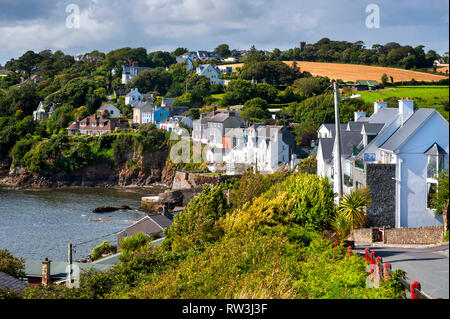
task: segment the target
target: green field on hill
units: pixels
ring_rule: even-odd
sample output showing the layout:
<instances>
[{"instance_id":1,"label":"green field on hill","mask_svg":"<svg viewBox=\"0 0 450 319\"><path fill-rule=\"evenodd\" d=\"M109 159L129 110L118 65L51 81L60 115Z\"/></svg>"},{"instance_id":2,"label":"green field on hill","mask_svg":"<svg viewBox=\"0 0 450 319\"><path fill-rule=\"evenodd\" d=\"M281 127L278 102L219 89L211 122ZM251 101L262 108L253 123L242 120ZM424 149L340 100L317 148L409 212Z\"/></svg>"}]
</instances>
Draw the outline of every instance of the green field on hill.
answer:
<instances>
[{"instance_id":1,"label":"green field on hill","mask_svg":"<svg viewBox=\"0 0 450 319\"><path fill-rule=\"evenodd\" d=\"M384 89L371 92L367 91L362 91L353 94L360 94L362 99L367 103L371 104L377 100L385 100L388 104L389 107L398 107L398 103L397 100L402 98L409 98L415 100L415 106L421 108L436 108L448 121L449 117L449 86L431 86L428 85L424 86L408 86L388 87Z\"/></svg>"}]
</instances>

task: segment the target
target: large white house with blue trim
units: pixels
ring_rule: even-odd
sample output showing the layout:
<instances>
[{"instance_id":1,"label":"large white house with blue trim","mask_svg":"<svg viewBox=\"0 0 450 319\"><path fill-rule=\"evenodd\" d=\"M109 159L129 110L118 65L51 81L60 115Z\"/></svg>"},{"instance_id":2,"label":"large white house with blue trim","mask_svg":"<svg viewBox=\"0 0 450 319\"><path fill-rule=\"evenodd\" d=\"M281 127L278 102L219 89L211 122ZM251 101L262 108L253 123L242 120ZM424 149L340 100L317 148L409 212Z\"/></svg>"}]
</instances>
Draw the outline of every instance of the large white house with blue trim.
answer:
<instances>
[{"instance_id":1,"label":"large white house with blue trim","mask_svg":"<svg viewBox=\"0 0 450 319\"><path fill-rule=\"evenodd\" d=\"M442 216L436 216L430 205L431 194L437 190L438 183L437 178L439 173L449 166L449 122L435 109L420 108L414 111L414 101L409 99L399 100L398 108L388 108L385 101L374 102L374 114L368 118L361 114L357 114L356 121L341 126L342 144L342 169L344 176L344 193L348 193L362 186L370 186L373 204L369 212L369 220L371 212L378 222L385 222L395 228L408 227L438 226L443 224ZM318 174L329 178L332 183L336 178L334 169L336 161L333 155L335 151L334 134L335 128L331 125L320 127L317 156ZM389 226L381 224L377 226Z\"/></svg>"}]
</instances>

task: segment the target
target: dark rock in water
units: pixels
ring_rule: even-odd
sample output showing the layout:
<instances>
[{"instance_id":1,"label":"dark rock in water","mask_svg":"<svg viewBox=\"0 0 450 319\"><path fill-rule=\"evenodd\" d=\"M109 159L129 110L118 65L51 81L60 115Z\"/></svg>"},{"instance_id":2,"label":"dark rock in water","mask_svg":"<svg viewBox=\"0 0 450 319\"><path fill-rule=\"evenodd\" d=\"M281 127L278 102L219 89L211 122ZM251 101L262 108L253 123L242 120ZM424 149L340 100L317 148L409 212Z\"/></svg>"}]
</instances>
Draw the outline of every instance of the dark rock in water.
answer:
<instances>
[{"instance_id":1,"label":"dark rock in water","mask_svg":"<svg viewBox=\"0 0 450 319\"><path fill-rule=\"evenodd\" d=\"M130 207L126 205L123 205L119 207L119 209L126 210L131 210L131 208Z\"/></svg>"},{"instance_id":2,"label":"dark rock in water","mask_svg":"<svg viewBox=\"0 0 450 319\"><path fill-rule=\"evenodd\" d=\"M102 213L115 211L120 209L116 207L104 206L100 206L96 208L91 212L96 213Z\"/></svg>"}]
</instances>

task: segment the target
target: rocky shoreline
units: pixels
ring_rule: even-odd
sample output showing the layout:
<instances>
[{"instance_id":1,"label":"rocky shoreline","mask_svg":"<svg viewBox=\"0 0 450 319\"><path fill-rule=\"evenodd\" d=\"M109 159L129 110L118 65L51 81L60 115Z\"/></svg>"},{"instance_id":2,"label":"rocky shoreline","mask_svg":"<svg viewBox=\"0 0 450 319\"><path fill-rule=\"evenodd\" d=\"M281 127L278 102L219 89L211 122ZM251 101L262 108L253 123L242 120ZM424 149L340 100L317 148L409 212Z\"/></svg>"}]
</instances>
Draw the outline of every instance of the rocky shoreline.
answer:
<instances>
[{"instance_id":1,"label":"rocky shoreline","mask_svg":"<svg viewBox=\"0 0 450 319\"><path fill-rule=\"evenodd\" d=\"M45 188L66 188L91 187L114 188L144 188L158 186L171 188L176 171L165 166L161 168L150 168L146 170L140 170L130 171L125 167L120 170L115 170L106 164L94 164L86 167L69 175L59 173L57 174L49 172L41 174L32 173L22 168L11 168L4 164L0 166L0 186L14 188L38 189Z\"/></svg>"}]
</instances>

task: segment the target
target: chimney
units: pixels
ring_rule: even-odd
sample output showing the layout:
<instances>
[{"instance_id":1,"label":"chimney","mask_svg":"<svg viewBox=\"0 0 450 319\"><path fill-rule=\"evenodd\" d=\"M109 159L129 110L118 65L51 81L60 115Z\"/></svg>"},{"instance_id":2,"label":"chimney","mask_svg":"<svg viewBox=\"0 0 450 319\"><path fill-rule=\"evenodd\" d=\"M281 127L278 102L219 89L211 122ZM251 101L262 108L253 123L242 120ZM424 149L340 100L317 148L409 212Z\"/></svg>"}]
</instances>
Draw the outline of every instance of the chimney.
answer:
<instances>
[{"instance_id":1,"label":"chimney","mask_svg":"<svg viewBox=\"0 0 450 319\"><path fill-rule=\"evenodd\" d=\"M413 115L414 111L414 100L410 100L409 98L404 99L403 97L402 99L398 101L399 103L400 124L401 125L402 125Z\"/></svg>"},{"instance_id":2,"label":"chimney","mask_svg":"<svg viewBox=\"0 0 450 319\"><path fill-rule=\"evenodd\" d=\"M51 282L51 276L50 267L51 261L47 259L46 257L44 261L42 261L42 285L45 286L49 285Z\"/></svg>"},{"instance_id":3,"label":"chimney","mask_svg":"<svg viewBox=\"0 0 450 319\"><path fill-rule=\"evenodd\" d=\"M385 108L387 108L387 103L382 100L376 100L378 101L374 102L374 113L377 113L380 109Z\"/></svg>"},{"instance_id":4,"label":"chimney","mask_svg":"<svg viewBox=\"0 0 450 319\"><path fill-rule=\"evenodd\" d=\"M362 111L364 110L359 110L356 112L354 112L354 121L357 122L358 122L358 120L362 118L366 118L366 112Z\"/></svg>"}]
</instances>

